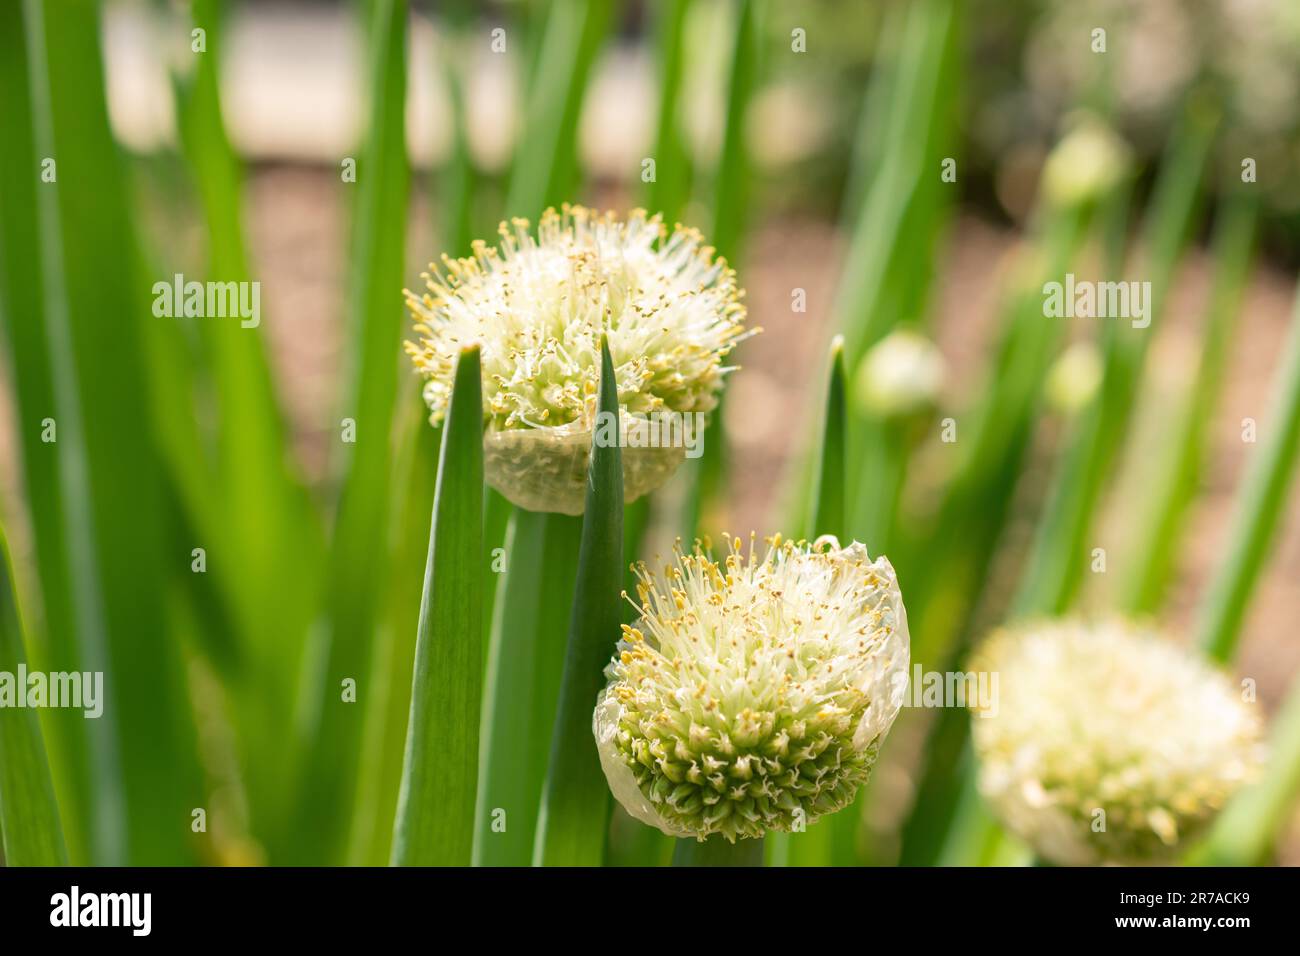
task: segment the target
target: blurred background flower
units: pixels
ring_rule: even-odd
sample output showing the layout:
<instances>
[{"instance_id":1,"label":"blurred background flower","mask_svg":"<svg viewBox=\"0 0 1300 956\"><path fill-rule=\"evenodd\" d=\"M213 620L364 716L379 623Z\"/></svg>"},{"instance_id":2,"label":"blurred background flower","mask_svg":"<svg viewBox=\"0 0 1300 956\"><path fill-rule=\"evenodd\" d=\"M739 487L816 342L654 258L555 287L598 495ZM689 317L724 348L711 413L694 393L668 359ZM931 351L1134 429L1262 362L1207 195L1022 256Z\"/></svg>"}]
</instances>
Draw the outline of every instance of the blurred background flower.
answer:
<instances>
[{"instance_id":1,"label":"blurred background flower","mask_svg":"<svg viewBox=\"0 0 1300 956\"><path fill-rule=\"evenodd\" d=\"M980 764L979 786L1002 820L1049 862L1071 866L1099 863L1151 864L1173 859L1179 848L1201 834L1234 793L1257 775L1262 759L1260 714L1226 678L1159 635L1116 620L1090 625L1069 620L1037 623L993 634L980 648L971 664L976 670L1000 675L994 703L974 709L972 733Z\"/></svg>"}]
</instances>

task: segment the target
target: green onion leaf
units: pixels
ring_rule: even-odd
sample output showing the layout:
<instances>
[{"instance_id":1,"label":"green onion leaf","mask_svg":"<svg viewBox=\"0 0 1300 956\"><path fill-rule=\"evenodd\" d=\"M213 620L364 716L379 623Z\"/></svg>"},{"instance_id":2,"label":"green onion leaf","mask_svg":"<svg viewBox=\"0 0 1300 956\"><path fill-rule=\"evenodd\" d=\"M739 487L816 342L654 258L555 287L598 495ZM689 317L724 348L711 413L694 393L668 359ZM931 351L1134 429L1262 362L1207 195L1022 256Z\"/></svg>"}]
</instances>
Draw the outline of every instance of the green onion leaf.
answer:
<instances>
[{"instance_id":1,"label":"green onion leaf","mask_svg":"<svg viewBox=\"0 0 1300 956\"><path fill-rule=\"evenodd\" d=\"M461 352L443 434L417 639L404 769L394 830L392 860L395 865L469 865L471 858L478 758L482 679L483 535L483 477L481 368L477 345Z\"/></svg>"},{"instance_id":2,"label":"green onion leaf","mask_svg":"<svg viewBox=\"0 0 1300 956\"><path fill-rule=\"evenodd\" d=\"M600 764L592 729L593 710L604 681L603 672L620 633L623 543L623 486L617 390L607 341L603 339L597 428L593 434L576 584L562 686L534 852L534 863L545 865L602 865L612 799ZM613 416L612 442L600 443L600 420Z\"/></svg>"}]
</instances>

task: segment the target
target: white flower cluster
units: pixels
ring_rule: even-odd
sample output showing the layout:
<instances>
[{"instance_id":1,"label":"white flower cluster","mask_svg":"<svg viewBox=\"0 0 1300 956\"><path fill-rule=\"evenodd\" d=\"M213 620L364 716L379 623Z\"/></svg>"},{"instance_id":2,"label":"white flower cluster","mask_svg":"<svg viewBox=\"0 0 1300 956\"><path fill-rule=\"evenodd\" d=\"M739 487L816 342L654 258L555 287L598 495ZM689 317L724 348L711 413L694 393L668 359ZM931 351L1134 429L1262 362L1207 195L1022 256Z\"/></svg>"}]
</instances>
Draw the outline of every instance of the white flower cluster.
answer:
<instances>
[{"instance_id":1,"label":"white flower cluster","mask_svg":"<svg viewBox=\"0 0 1300 956\"><path fill-rule=\"evenodd\" d=\"M1261 722L1255 707L1243 701L1226 677L1195 656L1152 632L1118 621L1092 625L1066 619L995 633L978 652L972 666L1001 675L997 708L974 718L972 734L980 762L979 788L1005 824L1049 861L1069 865L1160 862L1202 831L1230 796L1255 773L1261 758Z\"/></svg>"},{"instance_id":2,"label":"white flower cluster","mask_svg":"<svg viewBox=\"0 0 1300 956\"><path fill-rule=\"evenodd\" d=\"M859 542L842 549L832 538L814 544L782 542L777 535L760 558L751 537L747 555L735 538L724 561L715 561L699 546L654 576L642 565L636 605L642 616L635 627L626 627L593 720L601 762L614 794L632 816L675 836L755 838L770 830L787 831L846 806L869 775L881 743L902 705L910 651L906 617L893 569L884 557L873 561Z\"/></svg>"},{"instance_id":3,"label":"white flower cluster","mask_svg":"<svg viewBox=\"0 0 1300 956\"><path fill-rule=\"evenodd\" d=\"M487 425L485 466L488 481L514 503L535 510L582 513L587 458L597 403L601 334L607 334L622 414L634 418L713 411L728 370L723 360L744 334L744 311L733 272L696 231L679 225L670 233L659 219L637 209L625 220L567 204L558 212L547 210L534 238L525 219L502 224L500 249L477 240L472 258L443 260L444 268L425 275L427 292L406 295L418 338L405 347L425 381L424 396L435 425L446 412L459 348L477 342L482 348L484 403ZM664 483L685 456L681 447L644 447L624 452L625 496L630 501Z\"/></svg>"}]
</instances>

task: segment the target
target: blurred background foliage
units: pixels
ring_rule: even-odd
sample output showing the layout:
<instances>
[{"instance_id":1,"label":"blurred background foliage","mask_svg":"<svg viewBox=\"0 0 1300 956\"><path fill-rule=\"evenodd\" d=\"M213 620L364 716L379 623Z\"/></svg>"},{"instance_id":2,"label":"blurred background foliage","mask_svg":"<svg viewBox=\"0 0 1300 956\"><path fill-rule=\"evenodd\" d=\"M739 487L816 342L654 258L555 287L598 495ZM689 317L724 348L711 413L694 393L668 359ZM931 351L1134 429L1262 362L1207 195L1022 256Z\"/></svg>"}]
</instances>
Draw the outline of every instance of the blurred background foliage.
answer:
<instances>
[{"instance_id":1,"label":"blurred background foliage","mask_svg":"<svg viewBox=\"0 0 1300 956\"><path fill-rule=\"evenodd\" d=\"M1277 730L1268 778L1235 805L1196 858L1245 863L1300 860L1294 805L1300 781L1300 694L1289 688L1300 661L1300 522L1290 508L1300 386L1290 284L1300 260L1300 6L1281 0L1028 2L741 0L279 3L18 0L0 5L0 320L0 484L14 579L0 574L0 666L26 656L48 670L105 670L110 706L99 722L54 710L0 738L29 788L39 838L9 846L13 862L135 863L383 863L389 860L438 443L398 348L407 326L400 293L438 253L463 254L501 220L570 200L621 210L639 205L698 227L739 270L758 337L745 344L705 457L625 516L627 556L665 554L676 536L757 531L854 536L896 563L911 622L914 660L933 670L956 668L987 628L1007 618L1068 612L1150 614L1257 685ZM858 806L767 849L771 863L993 863L1025 860L974 797L965 712L907 710ZM480 820L497 787L535 801L555 707L554 682L574 568L560 559L578 538L572 519L517 513L490 494L483 541L522 559L506 577L487 570L486 667L508 667L511 636L530 652L484 706L483 750L496 774L480 778ZM1066 274L1151 281L1153 326L1043 317L1042 285ZM262 323L154 316L151 287L179 272L191 279L262 282ZM616 814L606 862L667 863L669 840ZM478 862L528 862L531 820L500 843L474 846ZM921 335L923 360L872 349L901 329ZM1258 443L1241 439L1246 418L1259 423Z\"/></svg>"}]
</instances>

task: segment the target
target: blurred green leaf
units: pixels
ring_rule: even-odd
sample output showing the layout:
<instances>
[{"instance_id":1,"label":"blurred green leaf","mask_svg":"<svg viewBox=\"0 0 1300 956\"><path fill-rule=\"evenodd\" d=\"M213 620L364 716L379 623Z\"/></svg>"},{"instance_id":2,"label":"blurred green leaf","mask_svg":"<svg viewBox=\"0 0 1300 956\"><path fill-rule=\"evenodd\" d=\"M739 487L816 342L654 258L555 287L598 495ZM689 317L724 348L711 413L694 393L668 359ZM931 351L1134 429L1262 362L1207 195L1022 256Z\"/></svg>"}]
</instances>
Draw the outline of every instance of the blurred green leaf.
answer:
<instances>
[{"instance_id":1,"label":"blurred green leaf","mask_svg":"<svg viewBox=\"0 0 1300 956\"><path fill-rule=\"evenodd\" d=\"M70 558L70 544L61 494L69 479L58 446L42 442L43 421L56 412L56 391L61 389L67 402L67 385L58 381L48 330L40 209L38 205L39 170L44 152L36 151L23 3L0 4L0 114L6 117L4 149L0 149L0 323L8 347L4 352L15 407L16 435L33 536L44 620L26 622L33 640L31 651L47 669L74 669L79 658L74 590L77 584ZM66 836L73 860L90 860L96 822L90 796L96 786L110 786L104 768L91 765L88 721L60 712L50 721L52 769L64 798ZM43 196L47 225L57 216L52 195ZM40 626L43 642L32 632ZM66 369L67 354L59 358Z\"/></svg>"},{"instance_id":2,"label":"blurred green leaf","mask_svg":"<svg viewBox=\"0 0 1300 956\"><path fill-rule=\"evenodd\" d=\"M324 540L303 484L290 466L287 435L262 338L262 327L245 328L238 322L200 322L198 327L211 374L217 417L216 501L207 507L195 506L191 516L198 539L214 555L213 572L237 617L242 655L254 662L248 682L237 686L240 702L235 711L247 765L254 827L277 851L292 807L292 792L282 784L284 756L279 740L265 734L265 727L291 725L307 629L319 588ZM213 0L195 0L191 7L192 22L206 32L206 51L196 55L192 76L178 82L177 117L185 156L193 175L206 226L208 281L244 283L251 280L242 222L243 192L240 164L226 136L219 96L219 73L224 37L221 9Z\"/></svg>"},{"instance_id":3,"label":"blurred green leaf","mask_svg":"<svg viewBox=\"0 0 1300 956\"><path fill-rule=\"evenodd\" d=\"M1073 599L1087 565L1087 539L1098 500L1123 443L1151 338L1155 333L1173 275L1188 238L1215 123L1195 109L1188 110L1186 120L1170 144L1145 221L1141 252L1151 291L1147 304L1148 327L1136 328L1122 319L1103 320L1103 375L1094 398L1082 414L1059 459L1054 484L1041 516L1012 612L1018 615L1062 613ZM1122 269L1125 236L1123 216L1119 218L1108 269L1112 275Z\"/></svg>"},{"instance_id":4,"label":"blurred green leaf","mask_svg":"<svg viewBox=\"0 0 1300 956\"><path fill-rule=\"evenodd\" d=\"M374 637L389 539L389 466L404 315L401 302L409 178L405 136L405 105L407 8L404 0L372 0L370 7L371 125L357 169L357 198L349 306L351 377L341 416L355 424L355 442L342 442L342 479L327 578L327 607L320 651L326 656L314 686L314 711L308 722L309 752L299 795L299 863L336 862L342 854L345 829L350 818L365 710L342 698L343 680L354 680L359 701L373 691L370 681Z\"/></svg>"},{"instance_id":5,"label":"blurred green leaf","mask_svg":"<svg viewBox=\"0 0 1300 956\"><path fill-rule=\"evenodd\" d=\"M931 279L931 267L946 209L953 204L954 186L942 182L940 162L953 135L954 99L947 95L959 60L957 10L944 0L890 8L882 31L873 78L861 116L853 171L845 199L843 224L850 236L850 246L834 305L835 326L844 334L847 369L857 369L867 349L899 322L921 322ZM846 467L854 486L852 508L846 515L846 536L863 541L875 553L889 553L901 568L891 537L898 498L907 465L909 447L896 427L871 417L850 403Z\"/></svg>"},{"instance_id":6,"label":"blurred green leaf","mask_svg":"<svg viewBox=\"0 0 1300 956\"><path fill-rule=\"evenodd\" d=\"M1007 307L1005 331L985 390L972 414L960 417L958 450L962 457L920 554L929 555L926 576L900 576L907 598L914 664L937 670L953 670L972 638L971 614L986 581L1009 512L1013 492L1030 444L1040 390L1062 333L1060 323L1043 320L1040 276L1061 276L1082 243L1089 217L1087 209L1075 207L1048 212L1033 279L1022 279ZM965 743L965 715L944 712L929 737L916 803L904 827L900 861L909 866L932 862L941 851L956 801L954 777Z\"/></svg>"},{"instance_id":7,"label":"blurred green leaf","mask_svg":"<svg viewBox=\"0 0 1300 956\"><path fill-rule=\"evenodd\" d=\"M729 35L731 44L725 94L726 98L721 147L712 177L712 218L707 237L720 253L734 265L740 259L742 242L748 222L750 183L751 176L745 132L749 106L758 79L758 35L754 0L732 0L734 23Z\"/></svg>"},{"instance_id":8,"label":"blurred green leaf","mask_svg":"<svg viewBox=\"0 0 1300 956\"><path fill-rule=\"evenodd\" d=\"M388 583L373 656L374 689L368 702L347 860L354 865L384 865L390 860L394 818L402 777L410 707L410 696L428 542L427 517L436 489L442 428L430 426L426 405L417 393L400 409L398 431L402 437L393 464L393 496L400 504L393 513L395 543L389 558ZM488 613L485 592L483 614Z\"/></svg>"},{"instance_id":9,"label":"blurred green leaf","mask_svg":"<svg viewBox=\"0 0 1300 956\"><path fill-rule=\"evenodd\" d=\"M58 457L57 464L32 464L46 476L57 475L61 525L38 524L40 571L63 589L51 597L66 602L72 616L51 614L47 669L104 672L106 701L104 716L92 722L62 711L46 725L68 760L56 762L56 779L84 790L85 804L73 813L82 831L72 844L92 863L181 864L195 860L188 815L201 799L191 708L178 646L169 633L159 586L189 571L190 554L176 547L172 489L168 486L153 432L142 327L151 317L147 281L141 274L120 156L110 133L103 86L98 5L88 2L54 4L27 0L22 7L27 69L14 93L30 96L31 156L56 165L29 164L25 175L37 181L35 191L6 190L6 200L36 245L23 251L24 280L41 289L39 316L22 317L43 331L46 353L26 334L13 337L20 366L45 361L19 395L53 397L52 405L24 410L27 427L37 428L45 415L57 422L58 441L31 445L33 456Z\"/></svg>"},{"instance_id":10,"label":"blurred green leaf","mask_svg":"<svg viewBox=\"0 0 1300 956\"><path fill-rule=\"evenodd\" d=\"M483 529L482 393L479 348L475 346L461 351L443 435L416 649L404 770L394 829L392 859L394 865L469 865L474 831L465 824L473 819L477 776L482 683Z\"/></svg>"},{"instance_id":11,"label":"blurred green leaf","mask_svg":"<svg viewBox=\"0 0 1300 956\"><path fill-rule=\"evenodd\" d=\"M544 209L571 200L577 177L577 131L581 108L593 66L612 21L617 5L586 0L553 0L549 3L536 67L528 92L523 129L516 152L506 204L507 215L536 219Z\"/></svg>"},{"instance_id":12,"label":"blurred green leaf","mask_svg":"<svg viewBox=\"0 0 1300 956\"><path fill-rule=\"evenodd\" d=\"M6 866L55 866L68 864L58 809L36 709L0 708L0 837L3 841L3 857ZM0 672L16 677L26 658L6 539L0 529ZM16 686L17 694L26 694L27 688L25 682Z\"/></svg>"},{"instance_id":13,"label":"blurred green leaf","mask_svg":"<svg viewBox=\"0 0 1300 956\"><path fill-rule=\"evenodd\" d=\"M1218 395L1229 350L1231 334L1250 267L1259 206L1253 197L1240 196L1225 202L1220 214L1214 249L1215 272L1206 314L1200 361L1194 381L1176 423L1170 453L1155 487L1160 490L1156 507L1143 510L1145 519L1135 573L1128 580L1125 603L1131 613L1146 614L1158 610L1174 568L1174 559L1183 536L1186 512L1195 494L1203 468L1205 437Z\"/></svg>"},{"instance_id":14,"label":"blurred green leaf","mask_svg":"<svg viewBox=\"0 0 1300 956\"><path fill-rule=\"evenodd\" d=\"M691 159L681 133L684 28L688 6L687 0L665 0L655 6L655 46L659 84L658 113L653 157L655 161L655 180L645 186L646 206L651 213L661 213L669 225L679 219L689 195L691 174Z\"/></svg>"},{"instance_id":15,"label":"blurred green leaf","mask_svg":"<svg viewBox=\"0 0 1300 956\"><path fill-rule=\"evenodd\" d=\"M593 433L577 575L562 683L534 849L534 864L596 866L602 864L612 800L598 757L592 729L593 712L604 681L603 672L620 637L623 545L623 482L618 397L608 345L603 336L598 416L613 416L612 444L596 442L600 427Z\"/></svg>"},{"instance_id":16,"label":"blurred green leaf","mask_svg":"<svg viewBox=\"0 0 1300 956\"><path fill-rule=\"evenodd\" d=\"M1231 661L1237 646L1245 612L1284 515L1300 445L1300 297L1297 297L1286 348L1274 381L1274 391L1269 415L1258 424L1262 440L1251 456L1238 494L1226 555L1201 606L1196 631L1196 642L1217 662Z\"/></svg>"},{"instance_id":17,"label":"blurred green leaf","mask_svg":"<svg viewBox=\"0 0 1300 956\"><path fill-rule=\"evenodd\" d=\"M729 44L722 145L712 173L711 218L706 238L733 267L739 261L747 228L751 171L745 139L745 123L758 75L758 34L753 0L731 0L728 8L732 16L732 29L726 34ZM725 414L725 394L712 414L713 438L704 444L703 453L696 462L687 462L682 469L686 491L681 521L683 535L689 543L699 533L717 528L706 528L723 491L727 469L727 446L721 427Z\"/></svg>"},{"instance_id":18,"label":"blurred green leaf","mask_svg":"<svg viewBox=\"0 0 1300 956\"><path fill-rule=\"evenodd\" d=\"M957 17L950 0L924 0L909 5L898 56L898 71L892 78L892 103L880 150L880 167L862 193L862 207L855 211L844 277L836 298L834 312L838 329L844 334L846 363L855 368L867 348L883 335L899 317L883 308L895 291L890 282L917 251L912 241L928 246L936 220L921 212L932 209L944 187L937 164L940 146L947 140L952 104L946 77L951 77L955 62ZM880 121L877 113L867 113L862 120L874 128Z\"/></svg>"}]
</instances>

